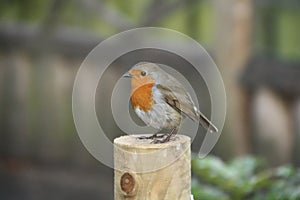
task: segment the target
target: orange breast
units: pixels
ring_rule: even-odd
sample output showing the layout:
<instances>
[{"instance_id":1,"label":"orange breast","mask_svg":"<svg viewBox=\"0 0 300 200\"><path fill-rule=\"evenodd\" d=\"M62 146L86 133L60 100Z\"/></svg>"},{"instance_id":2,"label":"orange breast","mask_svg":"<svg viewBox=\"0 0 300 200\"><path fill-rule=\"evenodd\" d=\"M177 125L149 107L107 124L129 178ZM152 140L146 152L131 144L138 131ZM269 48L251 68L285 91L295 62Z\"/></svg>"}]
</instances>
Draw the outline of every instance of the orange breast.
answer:
<instances>
[{"instance_id":1,"label":"orange breast","mask_svg":"<svg viewBox=\"0 0 300 200\"><path fill-rule=\"evenodd\" d=\"M152 88L154 84L153 83L149 83L135 89L130 98L131 102L132 105L134 109L138 107L142 110L146 112L152 108L153 101L152 94Z\"/></svg>"}]
</instances>

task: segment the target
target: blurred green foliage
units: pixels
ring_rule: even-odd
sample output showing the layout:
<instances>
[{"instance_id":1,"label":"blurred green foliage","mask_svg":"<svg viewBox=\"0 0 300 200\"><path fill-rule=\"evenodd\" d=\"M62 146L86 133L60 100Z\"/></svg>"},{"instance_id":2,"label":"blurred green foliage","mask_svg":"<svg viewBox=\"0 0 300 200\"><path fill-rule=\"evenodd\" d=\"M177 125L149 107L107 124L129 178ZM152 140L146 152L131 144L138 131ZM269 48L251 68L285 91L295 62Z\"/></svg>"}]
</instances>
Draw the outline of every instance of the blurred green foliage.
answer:
<instances>
[{"instance_id":1,"label":"blurred green foliage","mask_svg":"<svg viewBox=\"0 0 300 200\"><path fill-rule=\"evenodd\" d=\"M268 200L282 199L289 200L296 200L300 199L300 169L296 169L289 165L270 169L263 160L251 156L238 158L227 163L224 162L218 158L213 156L209 156L203 159L193 156L192 161L192 170L194 177L192 181L192 190L195 200L208 200L212 199L225 200L238 200L242 199L253 200L257 200L261 199Z\"/></svg>"},{"instance_id":2,"label":"blurred green foliage","mask_svg":"<svg viewBox=\"0 0 300 200\"><path fill-rule=\"evenodd\" d=\"M167 0L162 2L153 0L146 0L142 1L136 0L130 0L126 1L120 0L103 1L95 0L90 1L78 0L66 1L64 7L60 12L59 24L63 26L76 26L91 30L103 36L109 36L122 30L106 18L114 18L113 15L117 14L120 17L113 20L118 21L124 21L125 28L132 28L142 26L158 26L173 29L189 35L207 47L211 47L214 43L216 19L216 12L214 3L208 0L186 0L178 6L168 10L163 9L173 4L176 5L177 0ZM255 51L288 59L299 60L300 56L299 43L299 25L300 14L299 9L300 5L298 1L289 0L287 1L278 1L254 2L254 41ZM0 0L0 21L22 21L39 24L43 22L47 15L51 14L51 7L56 0ZM148 25L143 23L157 15L161 15L158 19ZM109 10L104 13L103 10Z\"/></svg>"}]
</instances>

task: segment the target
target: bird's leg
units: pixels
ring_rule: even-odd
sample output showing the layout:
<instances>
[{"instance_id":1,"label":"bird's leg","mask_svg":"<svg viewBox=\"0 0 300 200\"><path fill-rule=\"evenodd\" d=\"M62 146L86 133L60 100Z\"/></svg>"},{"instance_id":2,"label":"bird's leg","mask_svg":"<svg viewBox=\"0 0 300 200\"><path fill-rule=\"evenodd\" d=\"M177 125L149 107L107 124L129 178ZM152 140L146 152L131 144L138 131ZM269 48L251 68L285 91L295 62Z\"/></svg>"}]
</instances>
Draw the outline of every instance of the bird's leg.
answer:
<instances>
[{"instance_id":1,"label":"bird's leg","mask_svg":"<svg viewBox=\"0 0 300 200\"><path fill-rule=\"evenodd\" d=\"M164 137L164 134L160 135L157 135L160 133L156 133L150 136L141 136L137 138L140 139L149 139L162 138Z\"/></svg>"},{"instance_id":2,"label":"bird's leg","mask_svg":"<svg viewBox=\"0 0 300 200\"><path fill-rule=\"evenodd\" d=\"M157 139L152 142L156 144L159 143L164 143L169 141L172 136L177 134L178 130L177 128L174 128L170 133L166 134L166 138L159 140L157 140ZM163 136L165 136L164 134Z\"/></svg>"}]
</instances>

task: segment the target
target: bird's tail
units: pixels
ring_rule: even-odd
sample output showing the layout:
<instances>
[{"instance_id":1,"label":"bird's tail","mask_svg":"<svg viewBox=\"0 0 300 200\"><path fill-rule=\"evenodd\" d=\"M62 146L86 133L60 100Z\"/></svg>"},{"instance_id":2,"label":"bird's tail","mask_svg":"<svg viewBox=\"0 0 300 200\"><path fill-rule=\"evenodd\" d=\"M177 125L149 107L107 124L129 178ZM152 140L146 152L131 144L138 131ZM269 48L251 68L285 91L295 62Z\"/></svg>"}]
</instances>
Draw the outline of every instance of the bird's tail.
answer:
<instances>
[{"instance_id":1,"label":"bird's tail","mask_svg":"<svg viewBox=\"0 0 300 200\"><path fill-rule=\"evenodd\" d=\"M199 110L199 122L201 126L202 126L210 132L212 133L214 132L218 132L218 130L215 125L204 116L204 114L202 114Z\"/></svg>"}]
</instances>

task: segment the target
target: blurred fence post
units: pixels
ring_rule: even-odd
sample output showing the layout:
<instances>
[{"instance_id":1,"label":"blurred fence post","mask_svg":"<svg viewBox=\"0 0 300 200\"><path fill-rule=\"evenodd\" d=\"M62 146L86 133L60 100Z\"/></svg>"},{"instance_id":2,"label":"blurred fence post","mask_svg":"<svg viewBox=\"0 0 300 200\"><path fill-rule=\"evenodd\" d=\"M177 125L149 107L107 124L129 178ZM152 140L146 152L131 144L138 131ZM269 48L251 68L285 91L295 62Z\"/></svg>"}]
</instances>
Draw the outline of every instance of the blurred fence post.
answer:
<instances>
[{"instance_id":1,"label":"blurred fence post","mask_svg":"<svg viewBox=\"0 0 300 200\"><path fill-rule=\"evenodd\" d=\"M227 96L227 122L225 125L225 130L230 134L230 138L220 140L220 149L223 146L230 146L233 148L227 150L223 156L228 157L231 152L235 155L247 154L251 149L251 141L248 127L247 127L249 119L249 101L248 94L239 86L239 76L243 70L251 55L252 38L253 8L253 1L249 0L239 1L241 0L231 0L227 1L215 1L216 15L215 45L214 49L216 61L221 70L225 85Z\"/></svg>"}]
</instances>

